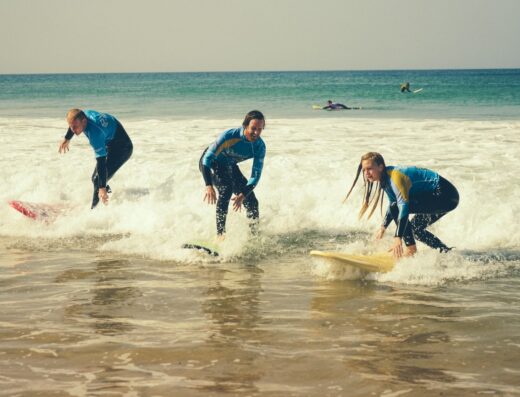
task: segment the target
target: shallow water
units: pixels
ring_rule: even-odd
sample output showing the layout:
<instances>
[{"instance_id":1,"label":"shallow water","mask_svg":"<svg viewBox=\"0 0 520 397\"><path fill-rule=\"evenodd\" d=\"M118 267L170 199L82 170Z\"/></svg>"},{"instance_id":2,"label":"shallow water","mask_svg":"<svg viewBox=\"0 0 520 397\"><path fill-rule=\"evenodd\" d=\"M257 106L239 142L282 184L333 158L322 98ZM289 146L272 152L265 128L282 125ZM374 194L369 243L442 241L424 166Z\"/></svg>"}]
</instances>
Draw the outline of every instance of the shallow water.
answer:
<instances>
[{"instance_id":1,"label":"shallow water","mask_svg":"<svg viewBox=\"0 0 520 397\"><path fill-rule=\"evenodd\" d=\"M270 119L263 135L267 145L266 167L256 193L260 201L261 234L251 240L244 214L230 213L226 240L217 259L179 248L181 244L195 238L208 239L214 237L214 209L202 203L204 185L196 164L202 151L221 130L239 125L241 120L187 120L147 119L122 121L136 145L133 157L113 178L111 205L89 211L90 177L95 162L85 137L74 137L69 154L58 156L57 145L65 129L63 119L0 117L0 201L12 199L72 205L74 210L50 224L34 223L4 204L0 209L0 395L82 396L87 395L163 396L254 395L277 396L463 396L486 395L511 396L520 394L520 232L516 220L520 210L519 121L436 119L366 119L360 118ZM309 258L311 249L334 249L350 252L378 252L390 246L392 230L380 245L371 240L380 220L378 213L370 221L357 221L361 189L345 204L341 203L354 175L360 155L369 150L382 151L389 164L412 164L435 169L456 185L462 198L459 207L430 228L456 250L443 256L420 245L417 257L403 261L391 273L363 277L348 270ZM250 164L240 166L247 175Z\"/></svg>"},{"instance_id":2,"label":"shallow water","mask_svg":"<svg viewBox=\"0 0 520 397\"><path fill-rule=\"evenodd\" d=\"M370 280L329 280L315 275L311 269L316 266L305 253L292 252L263 258L213 262L202 256L193 263L154 260L85 250L77 251L55 247L40 251L21 246L16 239L3 238L0 260L0 335L0 382L4 395L80 396L85 395L179 395L192 396L225 395L307 396L490 395L518 395L520 384L520 253L510 254L509 259L496 259L475 266L500 267L495 276L459 282L451 281L436 285L412 285ZM418 259L406 265L419 274L423 263ZM349 240L351 236L335 235L336 241ZM326 245L323 234L317 240Z\"/></svg>"}]
</instances>

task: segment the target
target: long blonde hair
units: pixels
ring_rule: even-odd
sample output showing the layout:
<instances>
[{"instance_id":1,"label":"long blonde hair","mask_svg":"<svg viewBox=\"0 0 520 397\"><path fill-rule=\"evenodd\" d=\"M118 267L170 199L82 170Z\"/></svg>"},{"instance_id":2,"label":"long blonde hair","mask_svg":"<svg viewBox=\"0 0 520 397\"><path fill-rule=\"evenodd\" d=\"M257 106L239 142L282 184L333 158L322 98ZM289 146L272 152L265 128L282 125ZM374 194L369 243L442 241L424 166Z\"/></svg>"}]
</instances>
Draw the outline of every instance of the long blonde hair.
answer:
<instances>
[{"instance_id":1,"label":"long blonde hair","mask_svg":"<svg viewBox=\"0 0 520 397\"><path fill-rule=\"evenodd\" d=\"M381 215L382 213L383 199L384 193L382 186L381 181L377 182L375 188L376 194L371 198L374 187L374 182L367 181L363 172L364 190L362 205L358 216L360 220L373 201L373 205L368 215L368 219L372 216L380 200L381 203ZM383 165L386 170L386 166L382 155L376 152L368 152L362 156L360 161L354 181L343 202L347 200L357 182L362 171L362 162L365 160L371 160L377 165Z\"/></svg>"}]
</instances>

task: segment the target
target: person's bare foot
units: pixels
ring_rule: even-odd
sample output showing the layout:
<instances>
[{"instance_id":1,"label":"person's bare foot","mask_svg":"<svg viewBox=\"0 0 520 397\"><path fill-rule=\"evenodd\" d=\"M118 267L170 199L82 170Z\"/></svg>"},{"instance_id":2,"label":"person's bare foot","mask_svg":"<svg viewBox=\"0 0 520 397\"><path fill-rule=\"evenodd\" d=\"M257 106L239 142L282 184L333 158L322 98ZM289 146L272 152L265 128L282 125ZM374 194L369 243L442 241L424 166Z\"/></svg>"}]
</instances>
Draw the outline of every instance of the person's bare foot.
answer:
<instances>
[{"instance_id":1,"label":"person's bare foot","mask_svg":"<svg viewBox=\"0 0 520 397\"><path fill-rule=\"evenodd\" d=\"M407 246L404 255L405 257L409 257L414 256L417 252L417 250L416 245L410 245L412 246Z\"/></svg>"}]
</instances>

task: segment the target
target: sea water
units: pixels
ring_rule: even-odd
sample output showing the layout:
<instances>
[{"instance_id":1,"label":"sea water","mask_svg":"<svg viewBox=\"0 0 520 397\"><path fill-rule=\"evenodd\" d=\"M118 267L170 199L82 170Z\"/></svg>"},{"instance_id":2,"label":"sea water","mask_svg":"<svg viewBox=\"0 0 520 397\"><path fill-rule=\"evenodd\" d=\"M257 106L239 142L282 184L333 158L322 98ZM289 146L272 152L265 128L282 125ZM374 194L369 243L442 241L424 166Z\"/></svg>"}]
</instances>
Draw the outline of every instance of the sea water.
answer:
<instances>
[{"instance_id":1,"label":"sea water","mask_svg":"<svg viewBox=\"0 0 520 397\"><path fill-rule=\"evenodd\" d=\"M318 72L0 76L0 242L0 394L11 395L256 395L283 396L520 395L520 232L517 219L520 212L520 70L473 70L463 71ZM378 150L391 165L415 165L436 170L460 190L460 206L429 228L455 250L444 256L419 243L417 257L401 261L392 272L364 277L309 257L311 249L369 253L383 251L391 245L392 226L381 243L372 238L382 218L378 212L369 220L358 220L362 188L360 184L346 203L341 203L354 178L361 154ZM267 146L264 172L255 193L260 201L261 229L259 236L249 237L245 214L229 211L227 236L218 259L180 248L184 242L215 237L215 208L203 203L204 184L197 165L202 151L222 130L239 126L246 112L258 107L268 119L262 136ZM108 206L90 210L91 176L96 161L85 136L73 137L68 154L58 155L58 145L67 127L63 116L71 106L113 113L123 124L134 142L134 154L110 182L113 192ZM75 209L49 225L23 217L6 204L9 199L70 205ZM337 112L313 111L312 104L323 104L327 98L363 109ZM402 95L398 86L406 80L422 92ZM247 177L251 166L246 162L239 166Z\"/></svg>"}]
</instances>

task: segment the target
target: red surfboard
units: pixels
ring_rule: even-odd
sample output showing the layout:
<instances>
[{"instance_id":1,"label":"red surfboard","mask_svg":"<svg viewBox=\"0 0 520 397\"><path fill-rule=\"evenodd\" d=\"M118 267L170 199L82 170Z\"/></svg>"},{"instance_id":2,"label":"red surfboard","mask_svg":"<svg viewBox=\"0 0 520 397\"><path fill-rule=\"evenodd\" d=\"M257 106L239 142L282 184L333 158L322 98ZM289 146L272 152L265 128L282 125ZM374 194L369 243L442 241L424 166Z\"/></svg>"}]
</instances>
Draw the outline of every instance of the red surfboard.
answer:
<instances>
[{"instance_id":1,"label":"red surfboard","mask_svg":"<svg viewBox=\"0 0 520 397\"><path fill-rule=\"evenodd\" d=\"M73 208L69 205L65 204L52 204L36 203L14 200L8 202L10 206L24 215L28 217L37 221L41 221L47 223L52 222L59 216L66 212L70 211Z\"/></svg>"}]
</instances>

